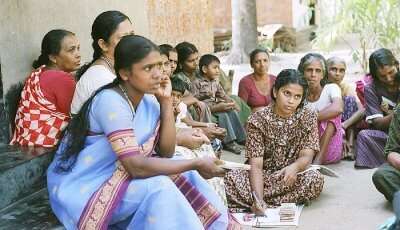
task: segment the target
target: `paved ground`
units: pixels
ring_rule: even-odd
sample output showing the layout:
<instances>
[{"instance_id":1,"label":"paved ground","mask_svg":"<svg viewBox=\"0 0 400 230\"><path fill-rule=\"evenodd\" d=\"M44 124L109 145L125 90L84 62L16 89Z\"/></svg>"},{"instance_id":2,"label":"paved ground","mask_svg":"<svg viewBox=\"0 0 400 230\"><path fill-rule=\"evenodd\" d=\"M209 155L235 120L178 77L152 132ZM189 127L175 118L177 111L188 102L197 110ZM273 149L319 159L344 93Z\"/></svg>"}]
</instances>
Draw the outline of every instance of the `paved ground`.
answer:
<instances>
[{"instance_id":1,"label":"paved ground","mask_svg":"<svg viewBox=\"0 0 400 230\"><path fill-rule=\"evenodd\" d=\"M378 193L372 183L371 179L374 169L363 169L357 170L353 168L354 161L343 161L337 164L329 166L340 174L340 178L325 177L325 183L323 191L319 198L303 209L298 227L274 228L278 229L321 230L370 230L377 229L380 224L393 215L389 204L380 193ZM244 158L243 153L240 157L229 152L224 152L223 158L230 161L243 162Z\"/></svg>"}]
</instances>

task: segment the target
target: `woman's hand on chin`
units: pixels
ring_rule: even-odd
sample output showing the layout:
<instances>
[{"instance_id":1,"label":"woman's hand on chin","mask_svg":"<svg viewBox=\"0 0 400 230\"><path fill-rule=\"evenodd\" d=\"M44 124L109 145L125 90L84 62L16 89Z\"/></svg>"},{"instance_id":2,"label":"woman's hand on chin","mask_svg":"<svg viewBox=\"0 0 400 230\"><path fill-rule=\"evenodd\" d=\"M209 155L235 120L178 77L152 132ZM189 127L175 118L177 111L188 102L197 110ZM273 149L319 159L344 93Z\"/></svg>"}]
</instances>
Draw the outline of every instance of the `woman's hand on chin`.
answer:
<instances>
[{"instance_id":1,"label":"woman's hand on chin","mask_svg":"<svg viewBox=\"0 0 400 230\"><path fill-rule=\"evenodd\" d=\"M170 79L167 77L163 77L165 78L162 78L159 89L157 90L155 94L156 98L160 101L165 100L170 100L171 98L172 87L171 84Z\"/></svg>"}]
</instances>

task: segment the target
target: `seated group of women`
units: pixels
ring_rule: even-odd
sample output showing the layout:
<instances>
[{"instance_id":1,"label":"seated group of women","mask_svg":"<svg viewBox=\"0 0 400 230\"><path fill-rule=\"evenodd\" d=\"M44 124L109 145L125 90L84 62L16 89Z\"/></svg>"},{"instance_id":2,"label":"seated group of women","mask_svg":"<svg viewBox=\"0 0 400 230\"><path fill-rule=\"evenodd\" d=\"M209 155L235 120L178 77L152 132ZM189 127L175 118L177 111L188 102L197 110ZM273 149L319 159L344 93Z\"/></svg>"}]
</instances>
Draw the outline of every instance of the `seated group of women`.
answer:
<instances>
[{"instance_id":1,"label":"seated group of women","mask_svg":"<svg viewBox=\"0 0 400 230\"><path fill-rule=\"evenodd\" d=\"M394 107L397 103L399 91L399 81L396 77L398 72L398 61L390 50L382 48L372 53L369 59L370 73L354 84L344 81L346 70L346 63L343 59L336 57L329 58L327 62L321 54L311 53L306 55L301 59L298 69L308 82L309 90L306 100L306 106L317 112L320 145L320 149L313 161L317 164L326 164L338 162L343 158L355 159L355 166L363 168L375 168L385 162L383 151L387 138L387 134ZM251 65L255 72L242 78L239 84L239 95L251 108L253 112L263 108L271 103L271 90L274 84L276 77L267 73L271 58L266 50L256 49L250 55Z\"/></svg>"},{"instance_id":2,"label":"seated group of women","mask_svg":"<svg viewBox=\"0 0 400 230\"><path fill-rule=\"evenodd\" d=\"M253 112L247 121L246 156L251 166L251 171L235 170L226 172L218 166L214 151L220 147L219 138L223 143L226 135L236 135L235 129L232 134L214 124L207 104L190 94L189 88L192 81L182 77L182 71L173 76L174 68L183 69L182 62L188 66L197 59L192 54L180 61L179 46L176 47L177 53L167 45L159 47L149 40L134 34L131 21L126 15L117 11L106 11L97 17L92 25L93 51L93 61L80 68L79 42L74 33L63 30L52 30L43 38L41 53L25 83L16 115L16 126L11 144L50 147L56 146L56 155L47 172L49 198L54 213L67 229L96 229L100 228L143 229L220 229L235 229L240 228L228 211L251 210L259 214L269 205L278 205L283 202L304 203L316 198L322 192L323 178L319 172L313 171L302 172L312 163L332 163L341 159L342 138L341 114L343 110L342 94L338 85L344 75L343 62L335 59L330 61L332 84L325 84L327 74L325 59L317 54L309 54L302 58L298 70L288 69L282 71L275 77L268 75L269 54L263 50L255 50L250 56L255 73L246 77L240 82L239 96L251 107ZM391 72L382 73L380 68L387 65L376 61L377 71L371 73L374 82L392 84L386 81ZM377 116L376 110L369 114L367 101L367 116L372 117L371 124L379 127L384 116ZM232 98L238 111L246 111L238 98ZM365 93L366 97L371 90L366 86ZM355 102L347 98L343 104ZM263 203L255 203L256 195ZM194 105L193 113L186 112Z\"/></svg>"}]
</instances>

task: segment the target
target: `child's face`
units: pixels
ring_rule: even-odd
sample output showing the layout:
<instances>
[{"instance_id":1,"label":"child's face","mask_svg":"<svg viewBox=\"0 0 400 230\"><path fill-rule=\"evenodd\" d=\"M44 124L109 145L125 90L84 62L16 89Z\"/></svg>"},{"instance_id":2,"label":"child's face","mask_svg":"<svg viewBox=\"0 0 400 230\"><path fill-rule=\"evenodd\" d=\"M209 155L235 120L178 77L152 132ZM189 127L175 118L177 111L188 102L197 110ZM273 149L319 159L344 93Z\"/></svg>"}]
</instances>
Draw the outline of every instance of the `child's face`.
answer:
<instances>
[{"instance_id":1,"label":"child's face","mask_svg":"<svg viewBox=\"0 0 400 230\"><path fill-rule=\"evenodd\" d=\"M346 70L346 66L342 63L332 63L328 68L328 80L334 83L339 84L341 83L345 75Z\"/></svg>"},{"instance_id":2,"label":"child's face","mask_svg":"<svg viewBox=\"0 0 400 230\"><path fill-rule=\"evenodd\" d=\"M171 94L172 98L172 104L174 109L177 108L181 101L183 94L181 92L177 91L175 91L173 90Z\"/></svg>"},{"instance_id":3,"label":"child's face","mask_svg":"<svg viewBox=\"0 0 400 230\"><path fill-rule=\"evenodd\" d=\"M206 78L210 80L218 79L218 78L220 74L220 63L216 61L212 61L208 66L203 66L202 69L205 79Z\"/></svg>"}]
</instances>

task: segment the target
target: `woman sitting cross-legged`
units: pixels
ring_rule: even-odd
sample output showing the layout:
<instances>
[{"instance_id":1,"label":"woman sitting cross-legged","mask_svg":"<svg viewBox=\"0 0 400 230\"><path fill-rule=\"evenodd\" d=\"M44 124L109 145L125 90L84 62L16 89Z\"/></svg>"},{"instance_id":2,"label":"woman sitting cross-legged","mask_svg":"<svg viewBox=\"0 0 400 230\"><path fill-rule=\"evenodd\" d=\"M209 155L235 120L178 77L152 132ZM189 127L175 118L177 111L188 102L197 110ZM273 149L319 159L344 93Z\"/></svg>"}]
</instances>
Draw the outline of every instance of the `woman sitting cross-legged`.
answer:
<instances>
[{"instance_id":1,"label":"woman sitting cross-legged","mask_svg":"<svg viewBox=\"0 0 400 230\"><path fill-rule=\"evenodd\" d=\"M21 98L16 112L15 123L15 130L10 144L17 144L24 146L54 147L58 142L62 131L67 125L70 119L70 106L75 88L75 81L74 77L71 73L77 70L80 65L80 47L79 42L74 33L60 29L49 31L43 38L41 48L41 53L37 61L34 62L33 67L35 68L26 80L21 93Z\"/></svg>"},{"instance_id":2,"label":"woman sitting cross-legged","mask_svg":"<svg viewBox=\"0 0 400 230\"><path fill-rule=\"evenodd\" d=\"M250 210L262 215L267 205L279 205L284 202L290 202L301 203L310 201L318 197L322 190L324 182L322 175L316 171L309 171L299 174L309 166L313 159L315 153L319 151L317 116L314 112L303 106L304 101L307 94L307 83L296 70L288 69L279 73L272 91L273 102L265 108L252 114L248 122L247 131L246 156L251 166L250 171L240 170L229 171L225 176L226 193L230 210L235 211L246 211ZM257 205L252 195L254 193L263 204Z\"/></svg>"},{"instance_id":3,"label":"woman sitting cross-legged","mask_svg":"<svg viewBox=\"0 0 400 230\"><path fill-rule=\"evenodd\" d=\"M49 197L52 208L57 217L67 229L106 229L114 227L118 229L227 229L229 224L227 209L209 185L201 176L207 179L216 176L223 176L225 171L215 165L216 158L206 158L187 160L176 160L166 159L173 155L175 148L175 126L171 95L171 87L169 79L161 74L162 61L158 48L153 42L141 36L127 35L119 41L114 53L116 80L98 90L84 105L68 126L66 133L47 172Z\"/></svg>"}]
</instances>

